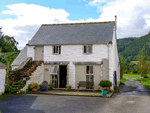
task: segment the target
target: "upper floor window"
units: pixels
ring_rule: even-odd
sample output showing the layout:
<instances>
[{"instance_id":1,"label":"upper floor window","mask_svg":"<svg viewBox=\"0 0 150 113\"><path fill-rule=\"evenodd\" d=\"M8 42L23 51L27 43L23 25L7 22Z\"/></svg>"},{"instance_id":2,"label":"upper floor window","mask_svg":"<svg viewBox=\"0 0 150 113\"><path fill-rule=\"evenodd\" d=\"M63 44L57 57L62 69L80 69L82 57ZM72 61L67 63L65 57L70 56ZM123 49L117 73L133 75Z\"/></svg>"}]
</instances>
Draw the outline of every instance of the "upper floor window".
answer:
<instances>
[{"instance_id":1,"label":"upper floor window","mask_svg":"<svg viewBox=\"0 0 150 113\"><path fill-rule=\"evenodd\" d=\"M83 53L89 53L87 54L92 53L92 45L84 45L84 48Z\"/></svg>"},{"instance_id":2,"label":"upper floor window","mask_svg":"<svg viewBox=\"0 0 150 113\"><path fill-rule=\"evenodd\" d=\"M55 46L53 46L53 53L56 54L61 54L61 46L59 45Z\"/></svg>"}]
</instances>

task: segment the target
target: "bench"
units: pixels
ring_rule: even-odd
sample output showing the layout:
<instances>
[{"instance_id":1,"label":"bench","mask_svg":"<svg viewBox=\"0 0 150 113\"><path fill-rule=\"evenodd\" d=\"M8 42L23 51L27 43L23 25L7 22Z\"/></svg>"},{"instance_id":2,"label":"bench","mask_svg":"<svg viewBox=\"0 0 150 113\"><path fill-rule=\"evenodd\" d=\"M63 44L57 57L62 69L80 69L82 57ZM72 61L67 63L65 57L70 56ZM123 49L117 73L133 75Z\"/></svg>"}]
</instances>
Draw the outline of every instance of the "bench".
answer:
<instances>
[{"instance_id":1,"label":"bench","mask_svg":"<svg viewBox=\"0 0 150 113\"><path fill-rule=\"evenodd\" d=\"M94 82L90 81L79 81L78 86L77 85L79 91L79 87L81 87L92 88L94 92Z\"/></svg>"}]
</instances>

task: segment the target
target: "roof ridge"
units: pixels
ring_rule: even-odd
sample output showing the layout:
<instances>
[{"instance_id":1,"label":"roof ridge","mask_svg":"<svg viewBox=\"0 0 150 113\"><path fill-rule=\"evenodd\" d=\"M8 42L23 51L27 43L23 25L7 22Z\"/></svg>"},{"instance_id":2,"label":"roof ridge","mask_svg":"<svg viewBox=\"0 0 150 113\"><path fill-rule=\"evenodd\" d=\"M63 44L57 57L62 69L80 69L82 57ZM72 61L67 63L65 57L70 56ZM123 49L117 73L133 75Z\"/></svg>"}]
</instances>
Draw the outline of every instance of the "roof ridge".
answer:
<instances>
[{"instance_id":1,"label":"roof ridge","mask_svg":"<svg viewBox=\"0 0 150 113\"><path fill-rule=\"evenodd\" d=\"M87 22L73 23L65 23L51 24L42 24L42 26L49 26L62 25L75 25L88 24L102 24L111 23L115 23L115 21L107 21L105 22Z\"/></svg>"}]
</instances>

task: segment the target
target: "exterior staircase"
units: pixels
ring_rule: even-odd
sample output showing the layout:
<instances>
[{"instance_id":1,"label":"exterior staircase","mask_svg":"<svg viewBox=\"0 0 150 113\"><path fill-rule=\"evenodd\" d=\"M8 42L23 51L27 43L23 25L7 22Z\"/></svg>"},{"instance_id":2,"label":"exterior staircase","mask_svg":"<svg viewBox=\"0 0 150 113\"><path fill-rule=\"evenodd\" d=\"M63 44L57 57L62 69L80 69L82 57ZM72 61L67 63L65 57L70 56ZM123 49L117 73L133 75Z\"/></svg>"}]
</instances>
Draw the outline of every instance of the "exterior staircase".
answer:
<instances>
[{"instance_id":1,"label":"exterior staircase","mask_svg":"<svg viewBox=\"0 0 150 113\"><path fill-rule=\"evenodd\" d=\"M15 93L19 91L21 89L26 85L26 81L30 79L31 73L33 73L39 65L40 67L42 63L42 61L38 61L39 62L37 66L37 61L33 61L32 62L32 58L27 58L18 68L17 70L11 70L9 73L9 78L11 82L10 81L10 86L13 86L11 87L16 88ZM30 74L28 74L29 69L31 70ZM34 69L33 68L32 70L33 66L35 66Z\"/></svg>"}]
</instances>

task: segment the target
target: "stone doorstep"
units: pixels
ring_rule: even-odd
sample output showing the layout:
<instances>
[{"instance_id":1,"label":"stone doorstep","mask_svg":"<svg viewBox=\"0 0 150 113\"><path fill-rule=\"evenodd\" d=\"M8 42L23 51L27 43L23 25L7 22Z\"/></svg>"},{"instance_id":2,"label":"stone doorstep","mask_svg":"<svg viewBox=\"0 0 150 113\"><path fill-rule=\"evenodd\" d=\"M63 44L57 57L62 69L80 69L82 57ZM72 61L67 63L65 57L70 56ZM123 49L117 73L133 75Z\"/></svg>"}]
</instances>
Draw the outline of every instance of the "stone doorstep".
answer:
<instances>
[{"instance_id":1,"label":"stone doorstep","mask_svg":"<svg viewBox=\"0 0 150 113\"><path fill-rule=\"evenodd\" d=\"M110 92L112 93L108 95L110 96L106 95L108 96L100 96L90 95L86 95L72 94L67 94L55 93L43 92L37 91L39 92L32 92L29 94L38 94L49 95L53 95L66 96L79 96L92 97L97 97L110 98L113 96L114 92Z\"/></svg>"}]
</instances>

